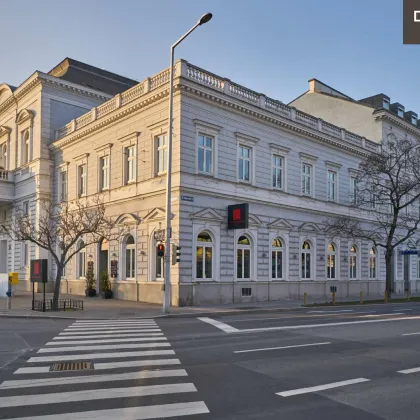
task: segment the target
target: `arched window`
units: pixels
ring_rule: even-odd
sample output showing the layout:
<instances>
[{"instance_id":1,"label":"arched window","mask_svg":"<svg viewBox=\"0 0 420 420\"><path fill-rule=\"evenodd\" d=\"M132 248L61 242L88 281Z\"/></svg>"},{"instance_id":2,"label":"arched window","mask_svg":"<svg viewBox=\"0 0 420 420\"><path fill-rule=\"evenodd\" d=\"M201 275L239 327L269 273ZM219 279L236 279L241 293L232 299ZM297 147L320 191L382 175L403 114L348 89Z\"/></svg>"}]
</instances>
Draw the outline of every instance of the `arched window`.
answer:
<instances>
[{"instance_id":1,"label":"arched window","mask_svg":"<svg viewBox=\"0 0 420 420\"><path fill-rule=\"evenodd\" d=\"M280 238L275 238L272 242L272 266L271 275L272 279L283 279L283 258L284 254L283 243Z\"/></svg>"},{"instance_id":2,"label":"arched window","mask_svg":"<svg viewBox=\"0 0 420 420\"><path fill-rule=\"evenodd\" d=\"M211 279L213 276L213 241L209 233L204 231L199 233L197 237L196 256L196 279Z\"/></svg>"},{"instance_id":3,"label":"arched window","mask_svg":"<svg viewBox=\"0 0 420 420\"><path fill-rule=\"evenodd\" d=\"M132 235L129 235L126 239L124 244L125 252L125 278L128 279L134 279L135 277L135 243L134 239Z\"/></svg>"},{"instance_id":4,"label":"arched window","mask_svg":"<svg viewBox=\"0 0 420 420\"><path fill-rule=\"evenodd\" d=\"M83 241L80 241L78 246L77 261L77 272L78 278L80 278L85 277L86 273L86 250L85 245Z\"/></svg>"},{"instance_id":5,"label":"arched window","mask_svg":"<svg viewBox=\"0 0 420 420\"><path fill-rule=\"evenodd\" d=\"M30 137L29 130L27 130L24 132L23 141L23 157L22 155L23 164L25 164L29 162L30 156Z\"/></svg>"},{"instance_id":6,"label":"arched window","mask_svg":"<svg viewBox=\"0 0 420 420\"><path fill-rule=\"evenodd\" d=\"M329 243L327 249L327 279L335 279L336 277L336 247L333 243Z\"/></svg>"},{"instance_id":7,"label":"arched window","mask_svg":"<svg viewBox=\"0 0 420 420\"><path fill-rule=\"evenodd\" d=\"M349 278L352 279L356 279L357 277L357 271L358 267L357 258L357 247L353 244L350 249L349 268Z\"/></svg>"},{"instance_id":8,"label":"arched window","mask_svg":"<svg viewBox=\"0 0 420 420\"><path fill-rule=\"evenodd\" d=\"M244 235L239 237L237 244L237 271L236 275L237 279L250 279L251 267L251 250L252 250L250 241L248 237Z\"/></svg>"},{"instance_id":9,"label":"arched window","mask_svg":"<svg viewBox=\"0 0 420 420\"><path fill-rule=\"evenodd\" d=\"M0 169L2 169L6 170L7 168L7 144L5 143L1 145L0 154Z\"/></svg>"},{"instance_id":10,"label":"arched window","mask_svg":"<svg viewBox=\"0 0 420 420\"><path fill-rule=\"evenodd\" d=\"M311 277L311 257L312 251L310 243L308 241L304 241L302 245L301 254L301 278L304 279L310 279Z\"/></svg>"},{"instance_id":11,"label":"arched window","mask_svg":"<svg viewBox=\"0 0 420 420\"><path fill-rule=\"evenodd\" d=\"M377 266L376 261L377 255L376 257L376 252L375 248L372 247L369 252L369 278L372 279L376 279L377 271Z\"/></svg>"}]
</instances>

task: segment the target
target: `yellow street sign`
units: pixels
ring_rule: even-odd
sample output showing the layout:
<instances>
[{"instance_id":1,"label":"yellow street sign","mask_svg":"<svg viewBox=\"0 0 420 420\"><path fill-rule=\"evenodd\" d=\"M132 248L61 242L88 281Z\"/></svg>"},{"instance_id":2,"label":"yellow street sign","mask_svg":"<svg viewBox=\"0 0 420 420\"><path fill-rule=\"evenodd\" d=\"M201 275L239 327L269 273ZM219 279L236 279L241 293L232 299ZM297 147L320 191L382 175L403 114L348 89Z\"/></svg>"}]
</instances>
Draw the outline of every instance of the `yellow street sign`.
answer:
<instances>
[{"instance_id":1,"label":"yellow street sign","mask_svg":"<svg viewBox=\"0 0 420 420\"><path fill-rule=\"evenodd\" d=\"M9 283L13 285L18 284L18 273L16 272L10 272L9 275Z\"/></svg>"}]
</instances>

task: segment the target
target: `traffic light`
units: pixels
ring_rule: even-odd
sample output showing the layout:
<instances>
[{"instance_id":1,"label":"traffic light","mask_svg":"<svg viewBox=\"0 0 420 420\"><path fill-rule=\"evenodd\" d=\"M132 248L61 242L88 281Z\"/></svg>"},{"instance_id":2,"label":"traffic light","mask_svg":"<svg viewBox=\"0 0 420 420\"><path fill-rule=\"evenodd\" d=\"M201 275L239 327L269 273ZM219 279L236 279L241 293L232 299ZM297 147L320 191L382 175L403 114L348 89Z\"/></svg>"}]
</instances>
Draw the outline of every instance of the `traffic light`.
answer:
<instances>
[{"instance_id":1,"label":"traffic light","mask_svg":"<svg viewBox=\"0 0 420 420\"><path fill-rule=\"evenodd\" d=\"M165 247L162 243L158 244L157 249L157 254L159 258L163 258L165 254Z\"/></svg>"},{"instance_id":2,"label":"traffic light","mask_svg":"<svg viewBox=\"0 0 420 420\"><path fill-rule=\"evenodd\" d=\"M174 265L180 262L181 248L180 246L173 244L172 247L172 265Z\"/></svg>"}]
</instances>

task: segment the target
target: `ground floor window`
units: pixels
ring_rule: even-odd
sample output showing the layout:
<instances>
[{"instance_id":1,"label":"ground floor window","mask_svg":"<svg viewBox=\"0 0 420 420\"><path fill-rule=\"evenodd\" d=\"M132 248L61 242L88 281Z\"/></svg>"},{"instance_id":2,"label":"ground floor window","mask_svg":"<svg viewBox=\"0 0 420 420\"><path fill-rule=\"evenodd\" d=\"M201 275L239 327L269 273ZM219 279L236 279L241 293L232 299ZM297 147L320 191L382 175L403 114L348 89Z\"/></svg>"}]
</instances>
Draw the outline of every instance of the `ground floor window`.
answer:
<instances>
[{"instance_id":1,"label":"ground floor window","mask_svg":"<svg viewBox=\"0 0 420 420\"><path fill-rule=\"evenodd\" d=\"M212 279L213 275L213 242L211 237L208 232L202 232L197 236L196 257L196 279Z\"/></svg>"},{"instance_id":2,"label":"ground floor window","mask_svg":"<svg viewBox=\"0 0 420 420\"><path fill-rule=\"evenodd\" d=\"M251 267L251 243L249 239L246 235L241 235L237 243L236 270L236 277L238 280L243 279L250 279Z\"/></svg>"},{"instance_id":3,"label":"ground floor window","mask_svg":"<svg viewBox=\"0 0 420 420\"><path fill-rule=\"evenodd\" d=\"M86 273L86 252L85 245L83 241L80 241L78 247L79 250L77 254L77 270L78 278L80 278L85 277Z\"/></svg>"},{"instance_id":4,"label":"ground floor window","mask_svg":"<svg viewBox=\"0 0 420 420\"><path fill-rule=\"evenodd\" d=\"M165 266L164 257L159 257L158 254L158 246L156 243L155 250L155 279L158 280L163 280L164 278Z\"/></svg>"},{"instance_id":5,"label":"ground floor window","mask_svg":"<svg viewBox=\"0 0 420 420\"><path fill-rule=\"evenodd\" d=\"M334 244L330 243L327 248L327 279L335 279L336 277L336 247Z\"/></svg>"},{"instance_id":6,"label":"ground floor window","mask_svg":"<svg viewBox=\"0 0 420 420\"><path fill-rule=\"evenodd\" d=\"M377 263L376 250L373 248L371 248L369 252L369 278L372 279L376 279L377 269Z\"/></svg>"},{"instance_id":7,"label":"ground floor window","mask_svg":"<svg viewBox=\"0 0 420 420\"><path fill-rule=\"evenodd\" d=\"M352 245L350 249L349 268L349 278L352 279L356 279L357 277L357 247L354 245Z\"/></svg>"},{"instance_id":8,"label":"ground floor window","mask_svg":"<svg viewBox=\"0 0 420 420\"><path fill-rule=\"evenodd\" d=\"M126 239L124 244L125 248L125 275L126 279L134 279L135 277L135 243L134 239L132 235L129 235Z\"/></svg>"},{"instance_id":9,"label":"ground floor window","mask_svg":"<svg viewBox=\"0 0 420 420\"><path fill-rule=\"evenodd\" d=\"M271 265L271 279L283 279L283 258L284 254L283 243L280 238L275 238L272 242Z\"/></svg>"},{"instance_id":10,"label":"ground floor window","mask_svg":"<svg viewBox=\"0 0 420 420\"><path fill-rule=\"evenodd\" d=\"M308 241L304 241L302 245L301 254L301 278L304 279L310 279L311 277L311 266L312 252L311 245Z\"/></svg>"}]
</instances>

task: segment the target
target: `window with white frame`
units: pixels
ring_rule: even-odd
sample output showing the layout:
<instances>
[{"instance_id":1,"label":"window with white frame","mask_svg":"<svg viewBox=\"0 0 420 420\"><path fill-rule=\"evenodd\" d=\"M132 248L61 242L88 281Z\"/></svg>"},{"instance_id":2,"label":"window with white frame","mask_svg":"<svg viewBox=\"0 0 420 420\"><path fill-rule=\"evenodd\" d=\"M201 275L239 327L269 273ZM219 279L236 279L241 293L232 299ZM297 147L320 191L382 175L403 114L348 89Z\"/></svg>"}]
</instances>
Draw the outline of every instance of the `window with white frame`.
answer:
<instances>
[{"instance_id":1,"label":"window with white frame","mask_svg":"<svg viewBox=\"0 0 420 420\"><path fill-rule=\"evenodd\" d=\"M251 148L239 144L238 155L238 177L239 181L246 182L251 182Z\"/></svg>"},{"instance_id":2,"label":"window with white frame","mask_svg":"<svg viewBox=\"0 0 420 420\"><path fill-rule=\"evenodd\" d=\"M61 172L60 170L59 178L60 186L59 184L60 197L60 201L66 201L67 199L67 171L63 170Z\"/></svg>"},{"instance_id":3,"label":"window with white frame","mask_svg":"<svg viewBox=\"0 0 420 420\"><path fill-rule=\"evenodd\" d=\"M23 242L22 247L22 265L23 267L27 267L29 264L29 243L27 242Z\"/></svg>"},{"instance_id":4,"label":"window with white frame","mask_svg":"<svg viewBox=\"0 0 420 420\"><path fill-rule=\"evenodd\" d=\"M214 244L211 235L207 232L204 231L199 233L197 237L196 254L196 279L213 279L213 248Z\"/></svg>"},{"instance_id":5,"label":"window with white frame","mask_svg":"<svg viewBox=\"0 0 420 420\"><path fill-rule=\"evenodd\" d=\"M352 279L356 279L357 277L358 262L357 259L357 249L356 245L352 245L350 249L349 266L349 278Z\"/></svg>"},{"instance_id":6,"label":"window with white frame","mask_svg":"<svg viewBox=\"0 0 420 420\"><path fill-rule=\"evenodd\" d=\"M6 170L7 168L7 144L5 143L1 145L0 150L0 169L2 169Z\"/></svg>"},{"instance_id":7,"label":"window with white frame","mask_svg":"<svg viewBox=\"0 0 420 420\"><path fill-rule=\"evenodd\" d=\"M86 274L86 252L85 243L81 240L78 245L77 262L77 274L78 278L84 278Z\"/></svg>"},{"instance_id":8,"label":"window with white frame","mask_svg":"<svg viewBox=\"0 0 420 420\"><path fill-rule=\"evenodd\" d=\"M417 258L417 279L420 279L420 255L418 255Z\"/></svg>"},{"instance_id":9,"label":"window with white frame","mask_svg":"<svg viewBox=\"0 0 420 420\"><path fill-rule=\"evenodd\" d=\"M125 250L125 278L128 279L134 279L135 277L135 241L133 236L129 235L126 239L124 244Z\"/></svg>"},{"instance_id":10,"label":"window with white frame","mask_svg":"<svg viewBox=\"0 0 420 420\"><path fill-rule=\"evenodd\" d=\"M309 241L304 241L302 245L301 254L301 278L304 279L310 279L311 277L311 267L312 253L312 249L311 245Z\"/></svg>"},{"instance_id":11,"label":"window with white frame","mask_svg":"<svg viewBox=\"0 0 420 420\"><path fill-rule=\"evenodd\" d=\"M331 243L329 243L327 249L327 279L335 279L336 277L336 248L335 244Z\"/></svg>"},{"instance_id":12,"label":"window with white frame","mask_svg":"<svg viewBox=\"0 0 420 420\"><path fill-rule=\"evenodd\" d=\"M308 196L312 195L312 176L313 166L310 164L306 163L302 163L302 180L301 178L302 187L301 191L303 195L308 195Z\"/></svg>"},{"instance_id":13,"label":"window with white frame","mask_svg":"<svg viewBox=\"0 0 420 420\"><path fill-rule=\"evenodd\" d=\"M109 155L105 155L107 156L104 156L99 159L100 179L100 191L106 190L109 189L110 169L110 159Z\"/></svg>"},{"instance_id":14,"label":"window with white frame","mask_svg":"<svg viewBox=\"0 0 420 420\"><path fill-rule=\"evenodd\" d=\"M199 133L198 136L198 172L201 173L211 175L213 174L213 155L214 141L214 137L207 135Z\"/></svg>"},{"instance_id":15,"label":"window with white frame","mask_svg":"<svg viewBox=\"0 0 420 420\"><path fill-rule=\"evenodd\" d=\"M23 216L28 216L29 214L29 201L25 201L24 203L23 201Z\"/></svg>"},{"instance_id":16,"label":"window with white frame","mask_svg":"<svg viewBox=\"0 0 420 420\"><path fill-rule=\"evenodd\" d=\"M272 247L271 252L272 250L271 261L271 277L273 280L277 279L283 279L284 261L284 250L283 243L281 238L275 238L272 242Z\"/></svg>"},{"instance_id":17,"label":"window with white frame","mask_svg":"<svg viewBox=\"0 0 420 420\"><path fill-rule=\"evenodd\" d=\"M327 184L327 192L328 190L327 199L330 201L337 201L337 172L329 169L327 172L328 181Z\"/></svg>"},{"instance_id":18,"label":"window with white frame","mask_svg":"<svg viewBox=\"0 0 420 420\"><path fill-rule=\"evenodd\" d=\"M281 156L277 155L273 155L272 160L272 184L273 188L278 189L283 189L284 187L284 173L283 175L284 167L284 158Z\"/></svg>"},{"instance_id":19,"label":"window with white frame","mask_svg":"<svg viewBox=\"0 0 420 420\"><path fill-rule=\"evenodd\" d=\"M369 278L372 279L376 279L377 273L377 257L375 248L372 247L369 252Z\"/></svg>"},{"instance_id":20,"label":"window with white frame","mask_svg":"<svg viewBox=\"0 0 420 420\"><path fill-rule=\"evenodd\" d=\"M390 109L390 102L387 98L383 98L383 108L384 108L388 110Z\"/></svg>"},{"instance_id":21,"label":"window with white frame","mask_svg":"<svg viewBox=\"0 0 420 420\"><path fill-rule=\"evenodd\" d=\"M29 162L30 156L30 135L29 130L25 130L22 135L22 164L26 164Z\"/></svg>"},{"instance_id":22,"label":"window with white frame","mask_svg":"<svg viewBox=\"0 0 420 420\"><path fill-rule=\"evenodd\" d=\"M166 172L167 170L168 158L168 141L166 133L165 135L161 135L156 137L156 174L158 175Z\"/></svg>"},{"instance_id":23,"label":"window with white frame","mask_svg":"<svg viewBox=\"0 0 420 420\"><path fill-rule=\"evenodd\" d=\"M129 183L137 181L136 180L136 148L133 144L132 146L129 146L124 149L125 163L125 184Z\"/></svg>"},{"instance_id":24,"label":"window with white frame","mask_svg":"<svg viewBox=\"0 0 420 420\"><path fill-rule=\"evenodd\" d=\"M236 269L236 277L238 280L245 279L250 279L251 273L251 255L252 249L250 240L247 235L243 235L239 237L237 244Z\"/></svg>"},{"instance_id":25,"label":"window with white frame","mask_svg":"<svg viewBox=\"0 0 420 420\"><path fill-rule=\"evenodd\" d=\"M356 204L357 202L357 179L355 176L351 176L350 179L350 201L352 204Z\"/></svg>"},{"instance_id":26,"label":"window with white frame","mask_svg":"<svg viewBox=\"0 0 420 420\"><path fill-rule=\"evenodd\" d=\"M77 181L78 187L78 196L83 196L87 194L87 165L86 164L82 164L77 167L78 174L78 183Z\"/></svg>"}]
</instances>

